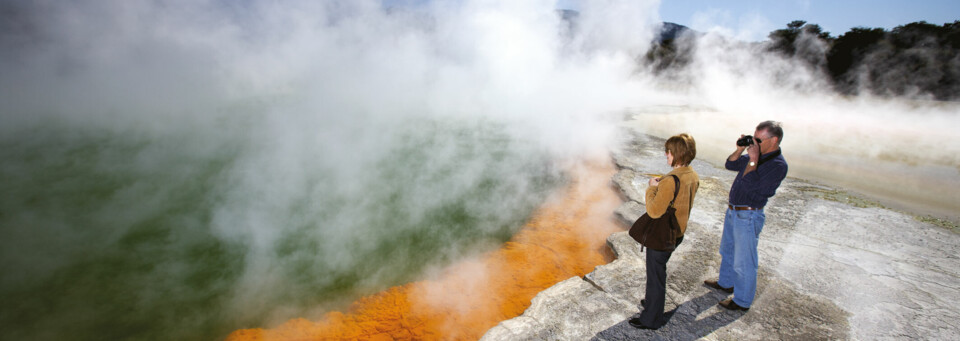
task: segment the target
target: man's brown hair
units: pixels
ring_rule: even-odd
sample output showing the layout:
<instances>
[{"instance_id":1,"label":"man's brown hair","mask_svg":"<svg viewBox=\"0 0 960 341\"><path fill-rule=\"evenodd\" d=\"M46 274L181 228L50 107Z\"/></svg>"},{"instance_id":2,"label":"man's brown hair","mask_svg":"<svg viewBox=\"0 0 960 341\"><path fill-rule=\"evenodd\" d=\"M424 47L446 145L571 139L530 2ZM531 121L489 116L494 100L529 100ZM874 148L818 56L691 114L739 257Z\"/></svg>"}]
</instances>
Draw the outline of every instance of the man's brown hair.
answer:
<instances>
[{"instance_id":1,"label":"man's brown hair","mask_svg":"<svg viewBox=\"0 0 960 341\"><path fill-rule=\"evenodd\" d=\"M696 146L694 138L688 134L684 133L670 137L666 142L664 146L666 152L670 152L673 156L673 164L670 166L687 166L692 162L696 155Z\"/></svg>"},{"instance_id":2,"label":"man's brown hair","mask_svg":"<svg viewBox=\"0 0 960 341\"><path fill-rule=\"evenodd\" d=\"M770 120L766 121L760 123L756 128L756 130L761 131L765 131L771 135L777 137L778 145L779 145L783 138L783 130L780 122Z\"/></svg>"}]
</instances>

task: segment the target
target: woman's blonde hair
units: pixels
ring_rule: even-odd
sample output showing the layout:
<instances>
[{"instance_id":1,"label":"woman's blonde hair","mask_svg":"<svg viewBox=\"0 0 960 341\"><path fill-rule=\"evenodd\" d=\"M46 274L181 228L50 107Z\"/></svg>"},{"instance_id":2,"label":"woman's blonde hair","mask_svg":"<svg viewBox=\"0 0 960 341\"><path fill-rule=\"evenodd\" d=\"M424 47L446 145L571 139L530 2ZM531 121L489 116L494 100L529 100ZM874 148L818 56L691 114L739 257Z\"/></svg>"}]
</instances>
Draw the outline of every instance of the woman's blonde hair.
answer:
<instances>
[{"instance_id":1,"label":"woman's blonde hair","mask_svg":"<svg viewBox=\"0 0 960 341\"><path fill-rule=\"evenodd\" d=\"M696 146L694 138L688 134L684 133L670 137L666 142L664 146L666 152L670 152L673 156L673 164L670 166L687 166L692 162L696 155Z\"/></svg>"}]
</instances>

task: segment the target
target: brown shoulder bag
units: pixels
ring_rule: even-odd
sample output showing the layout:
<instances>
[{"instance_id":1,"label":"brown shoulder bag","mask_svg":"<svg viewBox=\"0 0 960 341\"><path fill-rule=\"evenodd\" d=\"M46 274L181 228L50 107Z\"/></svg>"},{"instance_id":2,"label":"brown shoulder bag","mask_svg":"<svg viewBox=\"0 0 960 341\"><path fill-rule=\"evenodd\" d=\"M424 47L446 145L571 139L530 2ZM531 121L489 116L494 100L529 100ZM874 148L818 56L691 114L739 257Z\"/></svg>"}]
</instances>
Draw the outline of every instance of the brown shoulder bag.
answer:
<instances>
[{"instance_id":1,"label":"brown shoulder bag","mask_svg":"<svg viewBox=\"0 0 960 341\"><path fill-rule=\"evenodd\" d=\"M642 245L641 250L645 247L659 251L674 251L676 247L676 239L680 232L680 227L676 215L676 210L673 205L678 193L680 185L679 178L675 175L671 175L676 182L673 199L665 212L660 218L653 219L646 212L634 223L629 231L629 235L635 240Z\"/></svg>"}]
</instances>

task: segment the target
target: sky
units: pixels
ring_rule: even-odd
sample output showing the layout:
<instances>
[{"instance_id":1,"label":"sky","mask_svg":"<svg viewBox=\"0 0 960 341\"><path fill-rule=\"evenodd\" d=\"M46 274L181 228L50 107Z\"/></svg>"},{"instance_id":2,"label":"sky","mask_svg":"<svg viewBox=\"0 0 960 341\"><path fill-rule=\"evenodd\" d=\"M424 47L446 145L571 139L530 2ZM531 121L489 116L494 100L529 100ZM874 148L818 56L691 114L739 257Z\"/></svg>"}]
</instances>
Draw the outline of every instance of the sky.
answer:
<instances>
[{"instance_id":1,"label":"sky","mask_svg":"<svg viewBox=\"0 0 960 341\"><path fill-rule=\"evenodd\" d=\"M662 0L659 12L661 20L687 26L699 31L721 31L739 38L754 41L764 40L769 32L784 27L793 20L801 20L818 25L835 37L855 27L883 28L889 30L897 26L918 21L926 21L932 24L940 25L960 19L960 0L922 0L916 1L894 0L731 0L724 1L705 0ZM589 0L558 0L558 8L576 8L580 2Z\"/></svg>"}]
</instances>

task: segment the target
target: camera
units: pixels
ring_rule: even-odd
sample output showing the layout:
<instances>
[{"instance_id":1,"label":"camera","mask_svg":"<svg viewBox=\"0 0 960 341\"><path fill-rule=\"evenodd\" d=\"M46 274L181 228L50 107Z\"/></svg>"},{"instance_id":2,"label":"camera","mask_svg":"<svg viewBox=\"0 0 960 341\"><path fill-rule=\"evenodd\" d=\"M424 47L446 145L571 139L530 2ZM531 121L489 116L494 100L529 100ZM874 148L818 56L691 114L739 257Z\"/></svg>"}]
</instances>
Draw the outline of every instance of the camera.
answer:
<instances>
[{"instance_id":1,"label":"camera","mask_svg":"<svg viewBox=\"0 0 960 341\"><path fill-rule=\"evenodd\" d=\"M756 139L754 138L750 135L745 135L736 141L737 146L750 146L753 142L755 139L757 144L761 143L761 139L757 138Z\"/></svg>"}]
</instances>

